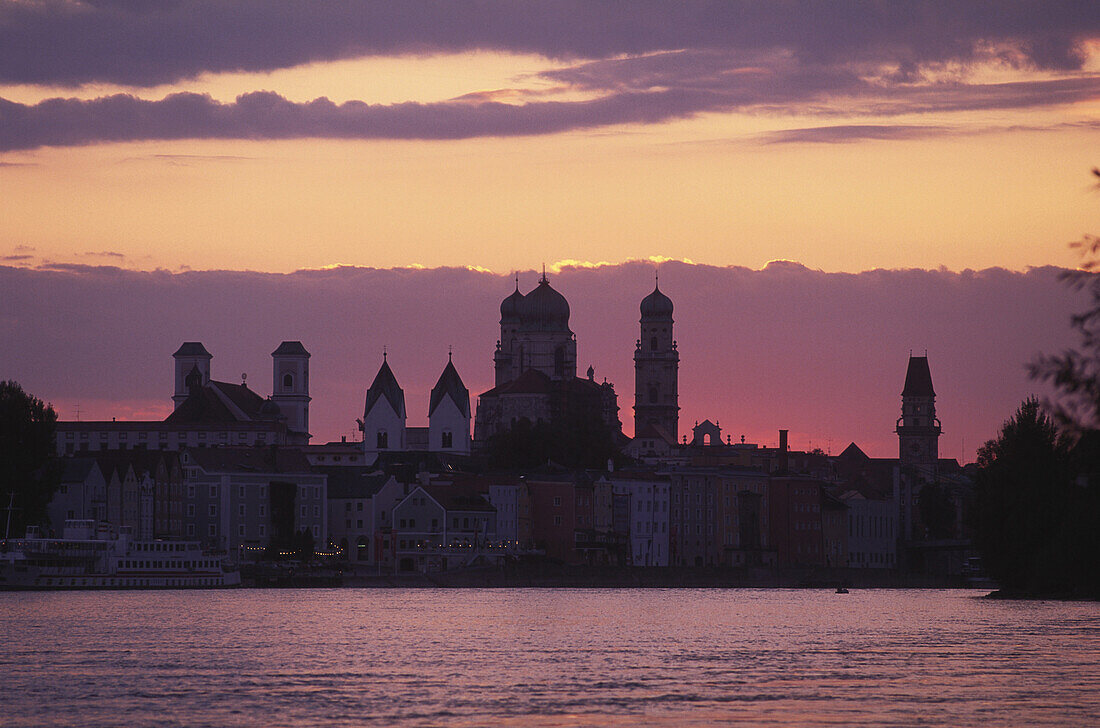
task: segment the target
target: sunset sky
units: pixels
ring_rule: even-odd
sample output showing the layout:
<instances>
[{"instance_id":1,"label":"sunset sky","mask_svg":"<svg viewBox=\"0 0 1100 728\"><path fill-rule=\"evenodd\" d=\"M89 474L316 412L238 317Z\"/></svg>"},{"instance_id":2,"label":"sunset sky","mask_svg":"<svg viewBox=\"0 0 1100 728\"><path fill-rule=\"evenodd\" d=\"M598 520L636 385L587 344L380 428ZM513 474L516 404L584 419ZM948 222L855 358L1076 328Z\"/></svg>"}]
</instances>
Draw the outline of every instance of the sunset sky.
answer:
<instances>
[{"instance_id":1,"label":"sunset sky","mask_svg":"<svg viewBox=\"0 0 1100 728\"><path fill-rule=\"evenodd\" d=\"M1097 229L1098 202L1087 171L1100 162L1100 2L906 3L385 2L7 1L0 4L0 262L8 291L0 290L0 377L18 379L65 411L83 398L88 417L149 410L163 417L172 342L202 339L216 356L237 346L232 334L189 312L177 326L164 322L150 360L113 362L113 384L80 373L46 379L46 360L72 356L90 364L135 344L107 323L134 315L109 309L81 312L105 331L90 352L43 345L42 331L72 326L40 299L100 283L103 275L144 275L166 287L197 286L187 270L287 274L331 268L471 268L487 308L461 312L479 320L475 341L424 341L425 322L447 306L445 292L416 277L387 342L375 340L371 307L344 310L345 319L287 321L277 286L269 292L262 358L283 339L359 337L356 352L424 349L432 370L453 344L472 390L489 383L496 310L513 270L582 271L600 262L609 281L631 270L631 288L622 291L624 328L627 351L601 367L614 375L629 432L630 345L651 261L679 261L662 280L675 301L713 271L764 285L769 261L793 261L856 301L870 272L924 270L958 297L959 309L944 309L941 297L911 303L947 328L914 330L912 309L892 320L881 310L887 287L867 293L867 316L894 333L880 380L898 391L908 349L929 350L936 384L972 375L981 357L936 366L936 353L960 350L977 335L967 328L982 274L1028 289L1034 328L1007 326L994 342L1016 373L988 398L964 405L980 419L965 426L970 454L1030 389L1021 365L1040 348L1072 344L1065 319L1076 303L1048 274L1042 287L1023 286L1029 267L1076 265L1067 243ZM797 396L780 413L745 412L740 392L720 390L685 363L681 387L686 419L736 416L760 433L801 418L806 437L854 439ZM336 436L361 413L345 401L368 385L377 361L331 361L332 378L316 380L314 412L328 407L320 441ZM818 333L872 351L884 340L861 336L861 317L846 310L844 318L819 320ZM715 370L740 368L737 349L702 335L693 355ZM591 327L599 315L563 283L581 347L608 331ZM753 346L767 349L791 337L759 311ZM719 287L706 300L735 321L738 292ZM844 423L881 409L889 431L898 405L866 401ZM131 302L139 310L159 296L153 286ZM314 294L364 304L342 288ZM693 311L677 304L677 321L690 328ZM799 370L806 381L819 377L810 361ZM38 295L14 294L16 279Z\"/></svg>"}]
</instances>

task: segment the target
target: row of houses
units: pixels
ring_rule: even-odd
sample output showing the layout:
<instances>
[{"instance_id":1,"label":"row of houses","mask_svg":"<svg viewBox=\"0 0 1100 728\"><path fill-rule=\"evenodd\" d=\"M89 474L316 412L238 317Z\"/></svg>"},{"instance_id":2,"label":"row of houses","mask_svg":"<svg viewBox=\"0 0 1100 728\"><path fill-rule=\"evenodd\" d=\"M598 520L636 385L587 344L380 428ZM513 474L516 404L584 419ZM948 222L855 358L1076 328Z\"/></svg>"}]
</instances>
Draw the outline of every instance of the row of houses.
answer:
<instances>
[{"instance_id":1,"label":"row of houses","mask_svg":"<svg viewBox=\"0 0 1100 728\"><path fill-rule=\"evenodd\" d=\"M757 451L752 466L737 457L726 462L708 452L693 461L623 470L573 472L551 468L529 473L466 473L448 463L378 462L369 467L339 459L340 443L309 447L185 448L181 451L107 450L66 458L63 481L49 508L50 523L89 518L129 528L143 538L199 540L209 547L250 558L305 538L327 556L381 571L437 571L506 559L542 558L564 563L676 567L818 566L892 568L897 565L898 501L882 484L870 488L866 476L871 460L850 449L837 459L775 449L770 455Z\"/></svg>"}]
</instances>

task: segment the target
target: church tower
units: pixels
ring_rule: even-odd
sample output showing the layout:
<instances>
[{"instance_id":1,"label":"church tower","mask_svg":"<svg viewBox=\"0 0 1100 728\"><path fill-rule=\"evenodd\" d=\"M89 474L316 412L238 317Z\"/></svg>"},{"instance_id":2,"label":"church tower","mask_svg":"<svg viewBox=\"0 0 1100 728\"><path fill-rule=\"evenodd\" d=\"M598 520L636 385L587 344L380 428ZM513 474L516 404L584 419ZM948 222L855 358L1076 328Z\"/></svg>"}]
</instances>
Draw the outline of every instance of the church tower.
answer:
<instances>
[{"instance_id":1,"label":"church tower","mask_svg":"<svg viewBox=\"0 0 1100 728\"><path fill-rule=\"evenodd\" d=\"M899 510L899 536L906 541L925 538L925 528L921 521L919 507L920 492L925 484L936 482L938 466L938 442L942 427L935 413L935 394L926 356L916 357L910 355L902 396L902 415L897 421L896 431L899 438L899 459L895 484Z\"/></svg>"},{"instance_id":2,"label":"church tower","mask_svg":"<svg viewBox=\"0 0 1100 728\"><path fill-rule=\"evenodd\" d=\"M471 416L469 391L462 381L449 355L448 362L431 393L429 407L429 450L435 452L450 452L464 454L470 454L470 424Z\"/></svg>"},{"instance_id":3,"label":"church tower","mask_svg":"<svg viewBox=\"0 0 1100 728\"><path fill-rule=\"evenodd\" d=\"M656 425L672 443L678 442L678 351L673 335L673 302L655 286L655 290L641 301L640 337L637 342L634 356L635 364L635 437L647 425Z\"/></svg>"},{"instance_id":4,"label":"church tower","mask_svg":"<svg viewBox=\"0 0 1100 728\"><path fill-rule=\"evenodd\" d=\"M174 362L174 382L175 386L173 398L174 408L178 408L188 397L191 389L190 384L200 387L207 385L210 381L210 372L212 356L200 342L186 342L173 354Z\"/></svg>"},{"instance_id":5,"label":"church tower","mask_svg":"<svg viewBox=\"0 0 1100 728\"><path fill-rule=\"evenodd\" d=\"M366 453L376 453L386 450L406 451L406 415L404 394L388 364L387 357L384 352L384 360L376 376L367 392L362 423L364 449Z\"/></svg>"},{"instance_id":6,"label":"church tower","mask_svg":"<svg viewBox=\"0 0 1100 728\"><path fill-rule=\"evenodd\" d=\"M899 465L928 469L931 476L938 462L938 442L941 431L940 421L936 417L934 391L927 356L910 356L902 396L902 413L895 428L899 438Z\"/></svg>"},{"instance_id":7,"label":"church tower","mask_svg":"<svg viewBox=\"0 0 1100 728\"><path fill-rule=\"evenodd\" d=\"M310 355L300 341L285 341L272 353L273 367L272 400L277 404L281 413L287 417L287 429L309 438L309 404L311 400L309 393L309 363Z\"/></svg>"}]
</instances>

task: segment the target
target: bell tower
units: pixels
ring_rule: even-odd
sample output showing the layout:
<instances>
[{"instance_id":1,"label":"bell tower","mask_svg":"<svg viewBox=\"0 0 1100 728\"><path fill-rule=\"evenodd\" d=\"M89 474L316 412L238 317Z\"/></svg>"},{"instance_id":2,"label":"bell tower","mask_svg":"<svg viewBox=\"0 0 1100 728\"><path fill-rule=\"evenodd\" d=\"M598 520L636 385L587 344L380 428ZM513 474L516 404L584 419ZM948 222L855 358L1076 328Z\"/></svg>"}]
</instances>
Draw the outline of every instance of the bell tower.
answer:
<instances>
[{"instance_id":1,"label":"bell tower","mask_svg":"<svg viewBox=\"0 0 1100 728\"><path fill-rule=\"evenodd\" d=\"M938 462L938 442L941 431L940 422L936 416L934 391L927 356L917 357L910 355L902 396L902 413L897 422L896 431L899 438L899 463L903 466L925 467L934 470Z\"/></svg>"},{"instance_id":2,"label":"bell tower","mask_svg":"<svg viewBox=\"0 0 1100 728\"><path fill-rule=\"evenodd\" d=\"M634 356L635 364L635 436L647 425L656 425L674 443L678 441L678 365L679 359L676 342L673 337L673 302L661 292L655 280L655 290L641 301L640 337L637 342Z\"/></svg>"},{"instance_id":3,"label":"bell tower","mask_svg":"<svg viewBox=\"0 0 1100 728\"><path fill-rule=\"evenodd\" d=\"M311 356L300 341L285 341L272 353L273 369L272 400L277 404L282 414L286 416L288 429L305 437L307 444L309 437L309 404L311 400L309 393L309 360Z\"/></svg>"},{"instance_id":4,"label":"bell tower","mask_svg":"<svg viewBox=\"0 0 1100 728\"><path fill-rule=\"evenodd\" d=\"M899 536L906 541L923 538L926 530L920 519L919 500L921 491L925 485L936 481L938 466L938 442L942 427L935 413L935 396L927 356L910 356L902 396L902 415L897 421L896 431L899 438L899 458L895 481L895 491L899 508Z\"/></svg>"}]
</instances>

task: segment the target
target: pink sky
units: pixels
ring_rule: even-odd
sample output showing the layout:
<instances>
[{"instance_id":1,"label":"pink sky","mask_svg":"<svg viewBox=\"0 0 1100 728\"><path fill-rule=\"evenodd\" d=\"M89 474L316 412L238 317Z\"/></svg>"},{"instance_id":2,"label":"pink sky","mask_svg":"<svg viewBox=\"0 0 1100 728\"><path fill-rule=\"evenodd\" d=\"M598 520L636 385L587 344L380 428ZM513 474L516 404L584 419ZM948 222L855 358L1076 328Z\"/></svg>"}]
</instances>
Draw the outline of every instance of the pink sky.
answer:
<instances>
[{"instance_id":1,"label":"pink sky","mask_svg":"<svg viewBox=\"0 0 1100 728\"><path fill-rule=\"evenodd\" d=\"M839 451L853 440L878 457L896 454L895 426L908 353L929 354L943 428L942 455L968 458L1037 386L1027 380L1023 365L1036 354L1073 344L1067 320L1085 302L1059 282L1056 269L963 271L879 270L855 274L829 274L792 264L774 264L763 270L668 263L661 266L661 287L675 302L675 333L680 353L681 434L704 417L719 421L727 434L774 445L778 428L791 429L792 446ZM455 365L474 396L492 386L492 351L499 334L499 303L513 289L510 277L459 269L389 270L354 268L281 274L222 272L135 272L109 268L67 268L53 271L0 268L0 329L7 344L0 353L0 370L55 406L63 419L91 419L163 417L171 410L172 353L184 340L201 340L213 355L213 378L237 383L245 372L250 386L265 397L271 390L271 353L283 339L301 339L312 354L311 428L317 441L357 437L354 424L386 346L391 366L406 394L410 425L426 424L428 395L453 345ZM616 385L625 431L632 431L633 349L638 333L638 301L653 288L653 263L640 262L595 268L565 268L550 280L569 300L581 374L589 365ZM520 274L523 291L535 285L535 272Z\"/></svg>"}]
</instances>

